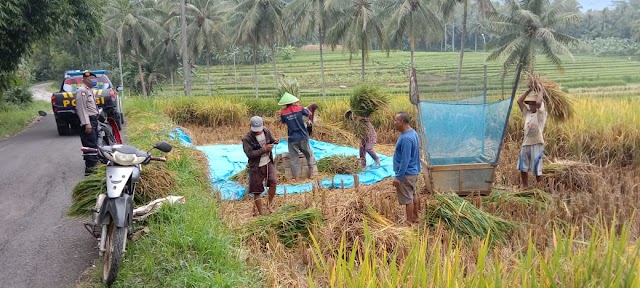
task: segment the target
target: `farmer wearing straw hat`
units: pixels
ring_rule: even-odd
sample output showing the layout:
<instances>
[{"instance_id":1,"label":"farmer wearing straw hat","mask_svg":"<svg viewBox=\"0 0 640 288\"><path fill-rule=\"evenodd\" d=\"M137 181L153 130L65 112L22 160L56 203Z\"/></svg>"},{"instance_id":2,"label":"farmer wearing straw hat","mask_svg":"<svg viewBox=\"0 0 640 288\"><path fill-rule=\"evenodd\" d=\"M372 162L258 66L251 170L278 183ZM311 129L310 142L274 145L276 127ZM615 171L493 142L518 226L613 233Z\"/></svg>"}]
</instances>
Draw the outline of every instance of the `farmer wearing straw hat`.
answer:
<instances>
[{"instance_id":1,"label":"farmer wearing straw hat","mask_svg":"<svg viewBox=\"0 0 640 288\"><path fill-rule=\"evenodd\" d=\"M286 105L286 107L280 111L281 119L281 123L287 125L288 131L288 149L291 166L292 179L293 181L297 180L299 170L298 163L298 153L301 152L306 158L308 166L308 177L311 178L313 174L313 169L315 162L309 143L309 135L302 116L310 116L309 110L298 104L299 100L298 98L286 92L285 92L277 105Z\"/></svg>"},{"instance_id":2,"label":"farmer wearing straw hat","mask_svg":"<svg viewBox=\"0 0 640 288\"><path fill-rule=\"evenodd\" d=\"M543 100L543 90L536 94L531 94L532 90L528 89L525 93L521 95L517 101L519 107L522 112L525 119L524 128L524 137L518 165L518 169L521 175L521 186L526 189L529 188L528 181L528 172L531 171L535 176L539 186L542 181L542 159L544 152L544 145L543 130L545 126L547 117L547 112Z\"/></svg>"},{"instance_id":3,"label":"farmer wearing straw hat","mask_svg":"<svg viewBox=\"0 0 640 288\"><path fill-rule=\"evenodd\" d=\"M258 116L253 116L250 121L250 131L245 134L242 138L243 149L248 159L249 173L249 191L254 197L254 211L261 215L266 215L268 214L262 207L260 196L265 190L263 183L267 179L268 193L267 205L270 213L272 210L272 201L276 193L277 177L272 151L279 141L274 138L269 130L264 127L263 119Z\"/></svg>"}]
</instances>

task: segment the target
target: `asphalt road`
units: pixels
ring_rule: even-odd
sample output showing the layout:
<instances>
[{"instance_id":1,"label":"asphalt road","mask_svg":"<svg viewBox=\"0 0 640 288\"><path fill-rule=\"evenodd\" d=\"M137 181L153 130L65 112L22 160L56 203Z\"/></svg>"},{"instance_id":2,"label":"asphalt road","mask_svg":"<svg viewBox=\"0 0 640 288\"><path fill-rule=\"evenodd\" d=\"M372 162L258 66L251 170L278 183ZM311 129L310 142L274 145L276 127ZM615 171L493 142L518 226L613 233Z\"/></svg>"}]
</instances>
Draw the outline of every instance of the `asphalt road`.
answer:
<instances>
[{"instance_id":1,"label":"asphalt road","mask_svg":"<svg viewBox=\"0 0 640 288\"><path fill-rule=\"evenodd\" d=\"M52 92L49 91L51 86L53 82L46 82L34 85L33 86L29 88L33 94L33 99L36 100L41 100L49 102Z\"/></svg>"},{"instance_id":2,"label":"asphalt road","mask_svg":"<svg viewBox=\"0 0 640 288\"><path fill-rule=\"evenodd\" d=\"M31 127L12 138L0 140L0 287L70 287L93 262L97 258L96 241L84 228L82 224L86 219L71 218L66 216L66 212L71 202L71 190L78 181L83 178L84 164L80 150L81 145L79 136L58 137L53 115L49 115L42 118Z\"/></svg>"}]
</instances>

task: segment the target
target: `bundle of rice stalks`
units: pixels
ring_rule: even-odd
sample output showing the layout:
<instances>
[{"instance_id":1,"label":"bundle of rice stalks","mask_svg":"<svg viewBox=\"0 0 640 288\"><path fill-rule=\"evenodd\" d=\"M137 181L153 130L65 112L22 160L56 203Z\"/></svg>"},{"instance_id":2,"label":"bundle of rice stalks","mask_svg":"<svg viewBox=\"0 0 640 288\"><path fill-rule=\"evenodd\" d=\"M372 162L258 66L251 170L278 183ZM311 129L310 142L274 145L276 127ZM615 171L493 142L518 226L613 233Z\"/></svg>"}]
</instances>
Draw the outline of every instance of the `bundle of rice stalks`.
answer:
<instances>
[{"instance_id":1,"label":"bundle of rice stalks","mask_svg":"<svg viewBox=\"0 0 640 288\"><path fill-rule=\"evenodd\" d=\"M94 206L98 195L102 193L106 193L106 172L105 165L101 165L96 168L96 172L84 178L84 179L78 182L72 191L72 204L67 213L71 216L88 215L92 213L88 210Z\"/></svg>"},{"instance_id":2,"label":"bundle of rice stalks","mask_svg":"<svg viewBox=\"0 0 640 288\"><path fill-rule=\"evenodd\" d=\"M342 144L350 146L355 146L359 143L354 134L342 128L340 124L326 122L322 122L322 123L314 125L314 138L322 141L339 144Z\"/></svg>"},{"instance_id":3,"label":"bundle of rice stalks","mask_svg":"<svg viewBox=\"0 0 640 288\"><path fill-rule=\"evenodd\" d=\"M459 236L465 238L475 237L482 238L489 236L490 242L501 242L507 240L509 231L517 227L517 224L500 218L480 210L472 204L455 194L436 194L434 197L436 201L428 205L426 211L426 222L432 227L436 227L439 222L443 224L454 232Z\"/></svg>"},{"instance_id":4,"label":"bundle of rice stalks","mask_svg":"<svg viewBox=\"0 0 640 288\"><path fill-rule=\"evenodd\" d=\"M356 174L363 170L359 160L357 156L335 155L333 156L326 157L317 161L318 172L322 173L337 174Z\"/></svg>"},{"instance_id":5,"label":"bundle of rice stalks","mask_svg":"<svg viewBox=\"0 0 640 288\"><path fill-rule=\"evenodd\" d=\"M559 84L552 81L542 79L539 74L535 74L529 73L529 82L528 87L536 94L543 90L543 99L549 116L556 121L561 122L571 119L575 113L572 100L570 95L562 90Z\"/></svg>"},{"instance_id":6,"label":"bundle of rice stalks","mask_svg":"<svg viewBox=\"0 0 640 288\"><path fill-rule=\"evenodd\" d=\"M285 77L284 77L280 79L279 87L277 93L276 98L280 98L286 92L287 92L299 98L297 99L301 99L300 98L299 92L300 86L298 82L295 78Z\"/></svg>"},{"instance_id":7,"label":"bundle of rice stalks","mask_svg":"<svg viewBox=\"0 0 640 288\"><path fill-rule=\"evenodd\" d=\"M546 208L547 202L548 204L552 200L551 196L542 190L538 189L533 189L521 191L510 191L498 189L494 189L490 195L483 198L483 203L489 203L501 205L502 204L514 205L519 205L527 207L537 207Z\"/></svg>"},{"instance_id":8,"label":"bundle of rice stalks","mask_svg":"<svg viewBox=\"0 0 640 288\"><path fill-rule=\"evenodd\" d=\"M387 106L389 102L389 98L382 94L378 88L368 85L364 84L356 87L350 99L350 105L351 109L355 115L364 117L368 117L375 112Z\"/></svg>"},{"instance_id":9,"label":"bundle of rice stalks","mask_svg":"<svg viewBox=\"0 0 640 288\"><path fill-rule=\"evenodd\" d=\"M588 163L566 160L558 160L544 165L543 175L554 191L561 191L565 190L570 191L576 191L591 192L598 191L598 188L605 182L601 175L601 168Z\"/></svg>"},{"instance_id":10,"label":"bundle of rice stalks","mask_svg":"<svg viewBox=\"0 0 640 288\"><path fill-rule=\"evenodd\" d=\"M323 218L322 214L316 209L304 209L302 205L287 204L283 206L277 211L268 216L261 217L244 227L243 232L243 238L246 239L251 236L255 237L263 243L268 243L271 235L276 235L279 241L287 247L294 247L298 242L299 238L305 241L309 241L309 231L322 222Z\"/></svg>"}]
</instances>

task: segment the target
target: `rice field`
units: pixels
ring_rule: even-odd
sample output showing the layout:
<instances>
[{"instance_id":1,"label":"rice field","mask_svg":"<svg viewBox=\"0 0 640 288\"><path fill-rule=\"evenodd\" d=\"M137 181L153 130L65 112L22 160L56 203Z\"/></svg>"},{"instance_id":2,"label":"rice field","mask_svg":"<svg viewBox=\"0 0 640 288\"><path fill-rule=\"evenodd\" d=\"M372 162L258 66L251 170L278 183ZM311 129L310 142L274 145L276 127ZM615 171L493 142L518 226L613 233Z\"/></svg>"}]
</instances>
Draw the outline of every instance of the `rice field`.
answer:
<instances>
[{"instance_id":1,"label":"rice field","mask_svg":"<svg viewBox=\"0 0 640 288\"><path fill-rule=\"evenodd\" d=\"M252 217L252 201L217 202L218 213L231 233L239 236L248 266L259 272L263 287L615 287L640 287L640 249L636 242L640 236L640 222L636 214L640 199L640 95L640 64L637 58L595 57L577 55L574 62L566 58L564 73L541 60L535 72L559 84L561 89L571 95L575 111L574 117L563 122L548 121L545 130L544 182L537 189L524 191L517 188L520 180L516 169L523 132L523 119L515 104L494 182L494 189L490 197L460 197L444 194L426 195L422 178L418 184L422 204L419 226L404 226L404 209L398 205L394 188L389 179L371 186L332 190L317 188L310 193L275 197L277 214L267 218ZM212 67L210 93L204 67L200 67L193 88L196 97L165 97L178 94L166 83L158 97L136 103L154 108L185 129L196 144L239 144L251 116L259 114L276 137L286 135L284 128L278 124L278 107L272 63L258 65L260 99L254 99L253 65L221 65ZM314 139L355 147L359 144L355 132L343 116L350 106L348 97L360 80L360 63L357 57L350 64L348 52L328 51L325 55L326 81L328 99L320 97L319 54L315 51L298 51L291 60L278 59L278 73L299 81L302 105L317 103L319 123L314 126ZM397 111L407 111L415 117L415 111L408 98L408 52L392 51L388 58L385 52L373 51L367 63L367 82L380 88L390 99L388 106L371 116L379 137L376 152L392 156L397 134L393 126L393 117ZM454 92L458 54L449 52L417 52L416 59L421 97L449 97ZM481 95L483 91L485 52L465 53L461 91L464 96ZM499 63L487 63L487 95L492 99L509 96L514 73L501 80Z\"/></svg>"},{"instance_id":2,"label":"rice field","mask_svg":"<svg viewBox=\"0 0 640 288\"><path fill-rule=\"evenodd\" d=\"M538 73L558 83L565 89L601 89L607 87L603 95L632 94L640 93L640 62L637 57L600 57L575 55L574 59L565 59L565 72L558 71L541 57L536 68ZM208 85L205 66L200 66L192 84L194 95L233 96L255 96L255 89L253 77L253 65L236 65L227 63L211 67L211 89ZM406 95L408 90L409 51L391 51L389 55L382 51L371 51L366 66L366 81L380 87L391 95ZM455 91L458 56L456 52L416 52L415 61L419 79L422 84L421 90L430 93ZM354 86L360 83L360 62L357 54L350 63L348 52L327 50L324 55L327 96L346 96ZM282 76L296 79L299 83L302 96L321 96L321 77L318 51L298 51L291 60L277 59L278 73ZM487 52L467 52L465 56L461 83L461 92L468 94L478 94L483 92L484 65ZM503 83L501 79L501 64L497 62L487 62L487 91L502 94L509 94L511 85L514 80L514 72L508 74ZM260 97L274 96L276 87L272 62L258 65L258 73ZM176 80L174 89L168 82L161 86L162 91L156 91L160 95L180 94L181 80Z\"/></svg>"}]
</instances>

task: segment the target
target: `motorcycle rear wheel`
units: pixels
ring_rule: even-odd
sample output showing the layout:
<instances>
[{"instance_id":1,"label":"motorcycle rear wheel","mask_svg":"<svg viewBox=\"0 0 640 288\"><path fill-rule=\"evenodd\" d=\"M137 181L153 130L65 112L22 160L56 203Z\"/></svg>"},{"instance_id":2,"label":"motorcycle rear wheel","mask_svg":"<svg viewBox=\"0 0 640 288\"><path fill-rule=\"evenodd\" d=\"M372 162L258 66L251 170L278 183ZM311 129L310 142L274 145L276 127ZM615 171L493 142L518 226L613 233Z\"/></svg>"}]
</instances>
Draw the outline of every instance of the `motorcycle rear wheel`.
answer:
<instances>
[{"instance_id":1,"label":"motorcycle rear wheel","mask_svg":"<svg viewBox=\"0 0 640 288\"><path fill-rule=\"evenodd\" d=\"M103 261L103 281L107 286L111 286L115 282L123 254L124 241L127 233L127 228L123 227L122 228L116 227L113 221L108 225L105 246L105 251Z\"/></svg>"}]
</instances>

